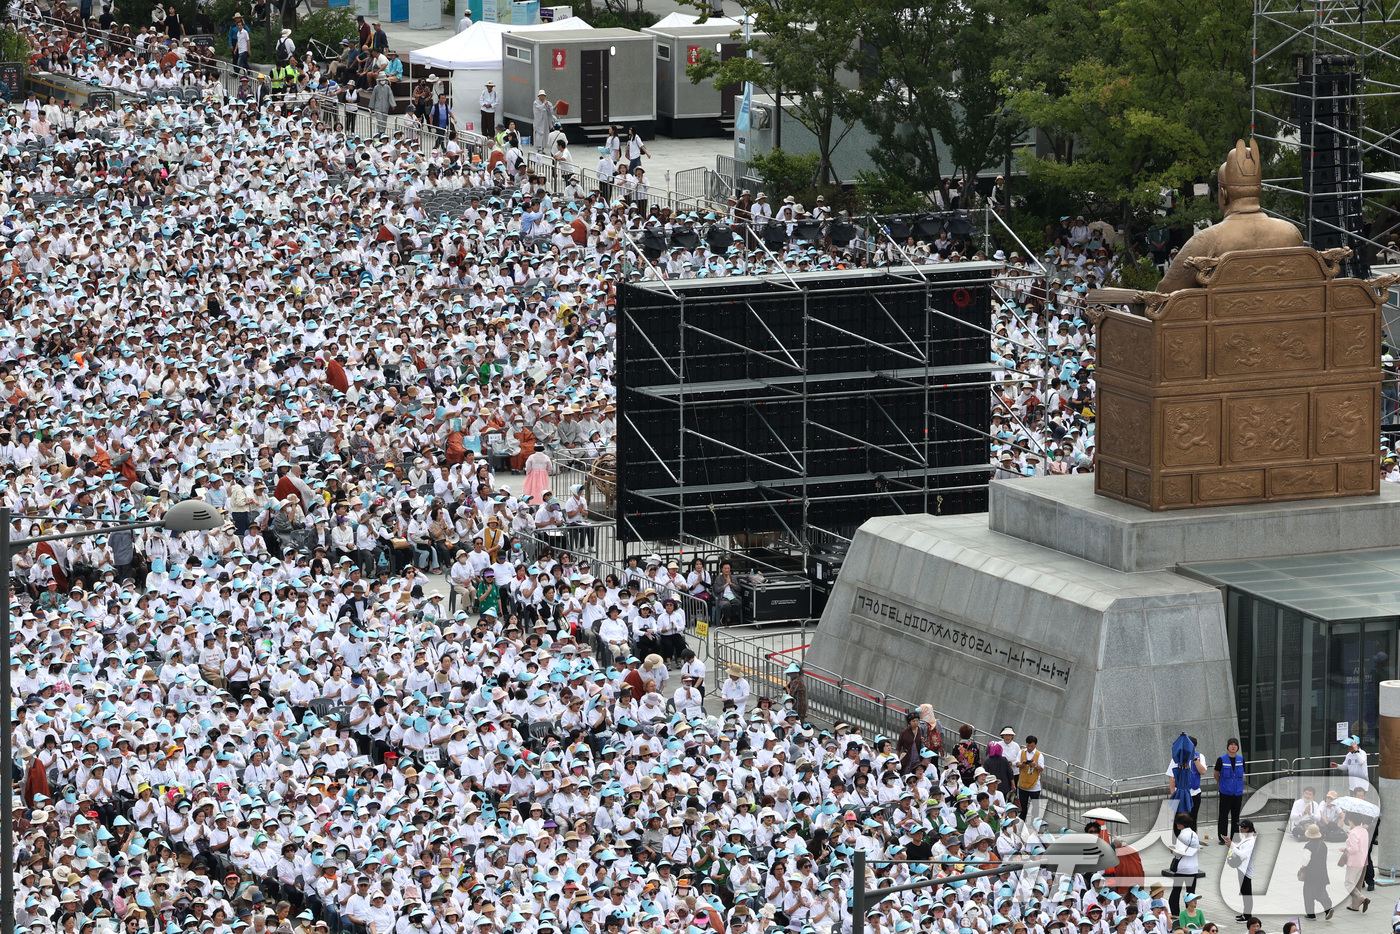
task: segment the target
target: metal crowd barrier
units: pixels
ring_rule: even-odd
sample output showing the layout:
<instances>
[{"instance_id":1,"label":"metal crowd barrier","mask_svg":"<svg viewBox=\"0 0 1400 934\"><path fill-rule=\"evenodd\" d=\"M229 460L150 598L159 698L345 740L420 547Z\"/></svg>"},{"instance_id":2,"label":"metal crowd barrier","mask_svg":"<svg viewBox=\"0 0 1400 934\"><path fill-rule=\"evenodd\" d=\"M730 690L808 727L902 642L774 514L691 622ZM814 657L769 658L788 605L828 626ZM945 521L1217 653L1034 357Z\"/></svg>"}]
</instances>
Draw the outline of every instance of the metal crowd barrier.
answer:
<instances>
[{"instance_id":1,"label":"metal crowd barrier","mask_svg":"<svg viewBox=\"0 0 1400 934\"><path fill-rule=\"evenodd\" d=\"M788 645L808 634L805 628L792 633L765 633L755 636L735 636L723 630L712 631L711 654L719 668L734 663L751 672L748 676L753 691L777 700L787 693L788 677L783 671L794 661L802 663L808 718L832 724L843 722L860 729L872 740L879 737L895 740L906 725L906 714L920 705L803 661L807 644ZM1160 775L1117 781L1046 753L1046 769L1042 777L1044 817L1052 828L1083 826L1082 811L1102 804L1121 809L1130 822L1121 832L1152 829L1164 795L1165 781ZM966 721L936 711L946 754L958 741L957 727ZM974 737L984 751L989 741L999 741L999 737L974 727Z\"/></svg>"},{"instance_id":2,"label":"metal crowd barrier","mask_svg":"<svg viewBox=\"0 0 1400 934\"><path fill-rule=\"evenodd\" d=\"M872 739L882 736L894 740L905 726L905 715L919 705L804 662L809 630L803 629L740 636L716 629L711 635L711 656L719 670L732 663L744 668L754 693L778 700L787 693L789 677L784 670L793 662L802 663L808 719L834 724L840 721L859 728ZM1082 829L1085 810L1106 805L1122 813L1128 824L1113 826L1113 833L1128 839L1157 830L1169 829L1172 814L1167 797L1166 762L1171 753L1164 750L1164 771L1116 780L1048 753L1042 782L1044 817L1052 828ZM1325 782L1344 782L1346 778L1320 758L1250 760L1246 764L1246 815L1258 821L1285 820L1305 786L1316 785L1321 800ZM1219 793L1211 771L1203 777L1198 828L1212 835L1218 814ZM958 742L957 728L963 721L936 711L946 753ZM974 737L982 749L1000 738L974 726ZM1378 781L1378 764L1373 757L1371 768L1372 784Z\"/></svg>"},{"instance_id":3,"label":"metal crowd barrier","mask_svg":"<svg viewBox=\"0 0 1400 934\"><path fill-rule=\"evenodd\" d=\"M617 200L617 186L609 179L600 179L595 171L579 165L561 165L545 154L531 150L527 155L529 171L544 178L546 187L553 193L562 193L568 185L567 176L574 176L585 194L599 191L612 194L610 201ZM674 213L713 213L717 216L727 211L727 204L699 196L687 196L647 181L647 203L668 208Z\"/></svg>"}]
</instances>

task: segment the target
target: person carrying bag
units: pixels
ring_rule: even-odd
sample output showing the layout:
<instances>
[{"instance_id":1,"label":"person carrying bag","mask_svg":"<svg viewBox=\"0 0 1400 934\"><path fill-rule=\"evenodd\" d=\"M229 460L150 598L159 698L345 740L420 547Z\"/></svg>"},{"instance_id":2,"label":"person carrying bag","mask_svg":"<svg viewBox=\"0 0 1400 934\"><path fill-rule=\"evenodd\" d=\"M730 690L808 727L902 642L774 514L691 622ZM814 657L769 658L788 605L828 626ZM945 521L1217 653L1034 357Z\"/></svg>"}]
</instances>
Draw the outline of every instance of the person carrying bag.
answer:
<instances>
[{"instance_id":1,"label":"person carrying bag","mask_svg":"<svg viewBox=\"0 0 1400 934\"><path fill-rule=\"evenodd\" d=\"M1029 819L1031 803L1040 797L1042 788L1041 777L1044 770L1044 762L1043 753L1037 748L1038 738L1034 736L1028 736L1018 761L1017 788L1021 815L1025 819Z\"/></svg>"}]
</instances>

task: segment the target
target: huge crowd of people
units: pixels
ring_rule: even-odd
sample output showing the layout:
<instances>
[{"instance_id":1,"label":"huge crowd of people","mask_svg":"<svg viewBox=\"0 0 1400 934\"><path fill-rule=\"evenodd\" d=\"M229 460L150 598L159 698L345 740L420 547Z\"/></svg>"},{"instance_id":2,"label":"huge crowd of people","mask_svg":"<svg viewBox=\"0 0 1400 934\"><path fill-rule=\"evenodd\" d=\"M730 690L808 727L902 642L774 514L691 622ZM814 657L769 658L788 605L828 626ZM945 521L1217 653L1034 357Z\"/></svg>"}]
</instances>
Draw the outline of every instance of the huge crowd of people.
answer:
<instances>
[{"instance_id":1,"label":"huge crowd of people","mask_svg":"<svg viewBox=\"0 0 1400 934\"><path fill-rule=\"evenodd\" d=\"M1093 462L1092 337L1079 314L1086 288L1113 276L1114 244L1068 217L1035 276L1021 256L953 239L841 246L812 241L763 250L695 245L649 261L637 243L646 229L684 223L636 191L551 190L504 137L482 157L444 134L432 147L400 134L358 136L291 101L225 88L169 30L85 29L37 18L20 22L41 67L130 92L82 111L32 95L9 103L0 162L0 382L0 500L15 512L14 537L160 519L177 502L197 496L229 515L226 527L204 532L127 531L27 547L14 560L13 692L17 925L32 934L319 934L849 933L853 852L867 853L872 888L1040 855L1053 831L1039 811L1043 757L1033 736L978 744L970 727L946 743L931 710L917 711L897 738L809 722L798 668L785 695L735 669L713 672L687 643L682 595L724 612L735 600L725 576L649 558L621 576L596 575L565 546L586 541L589 497L578 487L552 489L556 460L589 461L612 450L616 286L630 276L789 272L854 263L997 261L996 354L1004 366L991 442L1001 472L1086 472ZM874 900L863 923L876 934L1171 934L1175 924L1217 931L1191 907L1168 906L1161 889L1028 867ZM437 188L473 195L449 216L422 207Z\"/></svg>"}]
</instances>

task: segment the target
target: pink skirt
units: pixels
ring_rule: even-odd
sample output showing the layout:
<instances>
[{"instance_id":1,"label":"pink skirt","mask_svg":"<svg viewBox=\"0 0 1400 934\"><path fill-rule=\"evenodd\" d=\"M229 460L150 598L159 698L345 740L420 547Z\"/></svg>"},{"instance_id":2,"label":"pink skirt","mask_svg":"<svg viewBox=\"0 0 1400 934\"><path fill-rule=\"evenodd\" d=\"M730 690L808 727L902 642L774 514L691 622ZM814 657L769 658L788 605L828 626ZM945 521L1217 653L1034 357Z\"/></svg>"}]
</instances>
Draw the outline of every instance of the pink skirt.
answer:
<instances>
[{"instance_id":1,"label":"pink skirt","mask_svg":"<svg viewBox=\"0 0 1400 934\"><path fill-rule=\"evenodd\" d=\"M549 472L545 469L536 469L528 472L524 483L523 494L532 497L532 503L538 503L542 493L550 488L549 481Z\"/></svg>"}]
</instances>

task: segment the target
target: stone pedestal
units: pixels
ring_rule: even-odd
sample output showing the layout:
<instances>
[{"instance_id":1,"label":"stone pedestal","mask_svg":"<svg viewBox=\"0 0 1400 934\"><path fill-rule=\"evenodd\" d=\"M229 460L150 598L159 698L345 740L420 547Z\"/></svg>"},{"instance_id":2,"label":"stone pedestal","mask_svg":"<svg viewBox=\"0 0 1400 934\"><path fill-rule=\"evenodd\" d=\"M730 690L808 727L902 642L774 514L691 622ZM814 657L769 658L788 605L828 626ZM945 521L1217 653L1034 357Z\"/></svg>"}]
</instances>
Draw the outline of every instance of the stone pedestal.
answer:
<instances>
[{"instance_id":1,"label":"stone pedestal","mask_svg":"<svg viewBox=\"0 0 1400 934\"><path fill-rule=\"evenodd\" d=\"M1004 480L990 484L988 523L992 530L1119 570L1131 572L1171 569L1180 563L1328 553L1394 546L1400 526L1400 484L1382 484L1378 495L1339 499L1253 504L1150 513L1141 508L1094 494L1091 476L1075 475Z\"/></svg>"},{"instance_id":2,"label":"stone pedestal","mask_svg":"<svg viewBox=\"0 0 1400 934\"><path fill-rule=\"evenodd\" d=\"M1400 487L1384 484L1379 496L1152 513L1093 494L1091 476L1021 478L991 483L988 515L884 517L870 520L857 532L806 658L807 662L913 703L929 702L945 716L991 730L1010 722L1021 736L1036 732L1047 752L1117 780L1163 771L1171 742L1185 729L1207 749L1220 749L1238 729L1221 591L1175 572L1176 565L1222 559L1327 553L1394 545L1400 528Z\"/></svg>"},{"instance_id":3,"label":"stone pedestal","mask_svg":"<svg viewBox=\"0 0 1400 934\"><path fill-rule=\"evenodd\" d=\"M929 702L944 716L991 730L1012 723L1020 735L1039 734L1045 751L1111 778L1135 777L1164 770L1171 742L1186 728L1209 749L1222 747L1237 728L1220 591L1170 572L1127 573L990 530L986 515L950 516L915 515L872 519L855 536L805 661L914 703Z\"/></svg>"}]
</instances>

